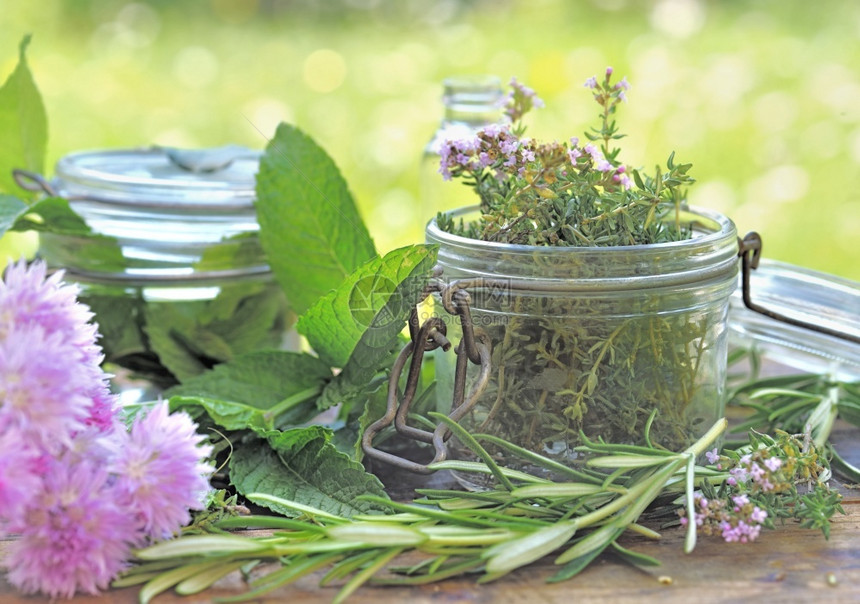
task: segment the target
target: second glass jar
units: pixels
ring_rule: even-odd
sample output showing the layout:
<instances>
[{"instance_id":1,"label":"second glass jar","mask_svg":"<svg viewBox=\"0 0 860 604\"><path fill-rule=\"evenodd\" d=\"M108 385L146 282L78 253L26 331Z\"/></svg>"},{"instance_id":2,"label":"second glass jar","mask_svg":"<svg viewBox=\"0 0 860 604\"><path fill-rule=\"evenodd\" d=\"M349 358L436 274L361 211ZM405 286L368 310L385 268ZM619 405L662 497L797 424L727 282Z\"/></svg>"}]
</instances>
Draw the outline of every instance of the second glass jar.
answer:
<instances>
[{"instance_id":1,"label":"second glass jar","mask_svg":"<svg viewBox=\"0 0 860 604\"><path fill-rule=\"evenodd\" d=\"M259 229L253 204L259 152L234 148L183 154L163 148L78 152L60 159L49 188L66 199L92 230L89 234L43 233L40 239L40 254L52 268L65 269L66 279L81 285L80 299L92 308L100 331L107 369L117 374L116 385L126 403L144 399L237 355L259 349L283 347L290 316L284 295L274 280L257 235ZM214 157L221 165L207 165Z\"/></svg>"}]
</instances>

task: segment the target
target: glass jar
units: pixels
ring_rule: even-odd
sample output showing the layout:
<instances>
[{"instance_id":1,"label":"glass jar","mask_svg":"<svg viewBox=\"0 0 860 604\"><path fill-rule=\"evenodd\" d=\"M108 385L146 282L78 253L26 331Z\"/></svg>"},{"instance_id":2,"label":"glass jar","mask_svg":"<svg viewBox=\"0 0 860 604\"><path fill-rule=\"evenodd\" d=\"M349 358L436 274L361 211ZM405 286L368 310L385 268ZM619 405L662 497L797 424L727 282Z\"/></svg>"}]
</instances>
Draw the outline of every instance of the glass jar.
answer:
<instances>
[{"instance_id":1,"label":"glass jar","mask_svg":"<svg viewBox=\"0 0 860 604\"><path fill-rule=\"evenodd\" d=\"M80 299L91 307L99 326L107 370L116 373L115 384L125 403L149 397L236 355L263 348L283 347L290 318L285 298L274 280L258 238L258 226L254 207L256 175L260 154L243 148L229 147L205 151L183 152L158 148L81 152L62 157L48 189L65 198L92 231L89 235L46 232L40 236L40 254L50 267L65 269L66 279L81 285Z\"/></svg>"},{"instance_id":2,"label":"glass jar","mask_svg":"<svg viewBox=\"0 0 860 604\"><path fill-rule=\"evenodd\" d=\"M673 450L683 450L723 416L725 406L728 332L727 319L729 299L737 284L738 250L736 228L726 216L692 208L682 213L682 221L693 227L694 237L680 242L616 247L540 247L479 241L442 232L433 220L425 230L428 243L439 244L438 261L444 281L480 278L487 280L482 288L467 288L474 326L487 332L493 345L490 383L472 411L460 423L472 433L489 433L566 464L576 463L580 434L617 443L644 443L649 422L651 443ZM437 351L436 366L440 411L447 412L451 405L455 364L454 354ZM478 215L476 207L451 212L452 218L468 221ZM457 321L448 320L448 337L455 342L462 336ZM502 463L517 465L498 451ZM478 368L470 365L470 383Z\"/></svg>"},{"instance_id":3,"label":"glass jar","mask_svg":"<svg viewBox=\"0 0 860 604\"><path fill-rule=\"evenodd\" d=\"M439 173L441 148L446 141L467 138L475 135L482 128L491 124L503 122L504 117L502 112L505 96L499 77L488 75L448 77L444 80L442 101L444 112L439 126L424 150L419 183L419 215L422 225L426 224L427 217L461 206L471 197L459 183L444 181Z\"/></svg>"},{"instance_id":4,"label":"glass jar","mask_svg":"<svg viewBox=\"0 0 860 604\"><path fill-rule=\"evenodd\" d=\"M746 309L739 289L730 300L730 348L752 352L755 357L753 365L746 368L751 375L741 374L740 379L754 377L756 367L765 366L768 374L800 373L813 373L825 375L840 381L860 381L860 344L834 336L790 324ZM750 273L750 290L753 301L769 310L802 322L825 327L860 339L860 283L790 264L762 258L757 268Z\"/></svg>"}]
</instances>

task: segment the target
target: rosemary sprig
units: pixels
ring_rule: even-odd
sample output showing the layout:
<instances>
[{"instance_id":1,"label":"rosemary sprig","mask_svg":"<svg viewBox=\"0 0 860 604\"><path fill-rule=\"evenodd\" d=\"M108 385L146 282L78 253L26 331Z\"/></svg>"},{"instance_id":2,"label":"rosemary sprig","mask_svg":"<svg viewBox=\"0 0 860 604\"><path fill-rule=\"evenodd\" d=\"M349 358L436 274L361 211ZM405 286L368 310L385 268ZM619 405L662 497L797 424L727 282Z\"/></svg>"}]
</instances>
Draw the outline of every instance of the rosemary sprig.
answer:
<instances>
[{"instance_id":1,"label":"rosemary sprig","mask_svg":"<svg viewBox=\"0 0 860 604\"><path fill-rule=\"evenodd\" d=\"M771 511L768 527L793 507L803 526L829 532L829 517L840 510L838 496L824 487L799 495L794 482L825 479L814 443L781 433L775 438L753 433L747 449L722 455L716 467L698 466L697 458L716 456L714 446L728 426L723 418L689 448L677 452L584 440L579 449L588 465L571 475L573 482L555 482L497 466L481 443L487 440L538 468L555 468L557 462L494 437L479 435L466 439L476 457L488 463L440 462L433 467L442 470L456 463L458 470L495 476L495 488L476 492L438 489L418 490L424 498L408 504L364 496L390 508L390 514L344 517L269 495L249 494L250 499L267 497L296 517L256 516L226 518L215 525L218 530L248 527L272 529L271 535L251 537L233 534L187 535L137 551L138 565L130 569L116 585L144 584L139 597L144 604L159 593L172 588L183 594L199 592L230 572L278 565L273 570L251 581L249 592L218 601L235 602L252 600L309 575L325 570L319 584L341 586L332 601L342 602L364 583L410 585L428 584L466 573L479 573L478 584L493 581L553 553L559 570L549 581L561 581L575 576L608 547L622 560L641 567L660 562L627 549L616 541L628 531L658 539L660 534L638 523L659 496L683 493L686 519L701 513L702 496L732 495L727 482L738 474L735 468L754 459L765 460L784 454L786 459L766 464L785 481L785 490L762 494L756 501ZM697 522L687 522L686 552L696 545ZM405 567L397 561L407 552L421 554L421 561ZM447 423L458 438L465 438L462 427L438 414L433 417Z\"/></svg>"},{"instance_id":2,"label":"rosemary sprig","mask_svg":"<svg viewBox=\"0 0 860 604\"><path fill-rule=\"evenodd\" d=\"M555 580L571 577L627 530L654 536L655 532L635 524L646 508L677 476L698 470L693 461L715 442L727 425L723 419L686 451L668 455L662 450L614 450L604 442L581 447L595 468L616 470L611 480L599 472L575 474L576 483L553 483L537 477L528 481L515 480L523 473L509 473L495 466L476 438L470 442L478 458L489 460L491 465L475 463L457 467L462 470L493 474L500 479L498 489L482 492L423 490L424 499L412 504L387 502L394 514L346 518L280 499L276 502L284 508L295 510L296 518L253 516L227 519L215 524L220 531L240 526L273 529L272 536L258 537L216 534L184 536L140 550L136 555L140 563L119 580L123 586L145 582L140 598L143 603L170 587L185 593L203 589L228 572L269 562L280 563L282 567L252 582L249 592L225 601L248 601L326 567L323 583L338 582L343 586L333 601L342 601L364 582L414 584L438 581L466 572L481 572L480 583L492 581L553 552L561 552L556 561L562 567ZM405 569L394 566L394 561L405 551L418 551L426 557L425 562ZM507 443L508 449L527 458L533 464L554 467L556 462ZM617 546L625 559L637 559L637 555ZM452 422L448 425L456 432L463 429Z\"/></svg>"}]
</instances>

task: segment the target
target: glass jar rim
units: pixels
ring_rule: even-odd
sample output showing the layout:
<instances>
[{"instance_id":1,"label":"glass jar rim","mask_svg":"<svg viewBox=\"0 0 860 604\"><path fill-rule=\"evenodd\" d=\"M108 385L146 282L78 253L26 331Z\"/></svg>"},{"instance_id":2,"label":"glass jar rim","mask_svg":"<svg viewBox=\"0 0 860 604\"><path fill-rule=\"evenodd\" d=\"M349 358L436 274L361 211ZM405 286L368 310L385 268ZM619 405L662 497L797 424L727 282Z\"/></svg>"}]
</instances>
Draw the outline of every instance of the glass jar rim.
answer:
<instances>
[{"instance_id":1,"label":"glass jar rim","mask_svg":"<svg viewBox=\"0 0 860 604\"><path fill-rule=\"evenodd\" d=\"M621 246L536 246L525 244L515 244L499 242L492 242L465 237L444 231L438 227L435 216L428 222L425 229L427 234L438 241L463 246L479 246L484 249L511 254L532 254L536 251L549 255L555 254L566 255L574 253L611 253L616 252L633 253L641 251L654 250L668 251L677 248L683 249L696 245L709 245L730 236L736 239L736 229L732 220L721 213L694 206L682 206L685 212L708 219L719 227L711 232L698 235L689 239L651 244L640 244ZM453 219L478 211L479 206L473 205L451 210L443 214Z\"/></svg>"},{"instance_id":2,"label":"glass jar rim","mask_svg":"<svg viewBox=\"0 0 860 604\"><path fill-rule=\"evenodd\" d=\"M459 279L481 277L493 281L504 280L508 287L550 292L603 292L672 289L720 282L733 290L738 269L738 241L734 223L725 215L698 208L684 207L683 212L699 221L697 236L682 241L646 245L577 247L573 246L537 246L483 241L443 232L432 219L426 229L426 242L440 245L438 262L446 279ZM477 205L447 212L448 216L456 218L476 211Z\"/></svg>"}]
</instances>

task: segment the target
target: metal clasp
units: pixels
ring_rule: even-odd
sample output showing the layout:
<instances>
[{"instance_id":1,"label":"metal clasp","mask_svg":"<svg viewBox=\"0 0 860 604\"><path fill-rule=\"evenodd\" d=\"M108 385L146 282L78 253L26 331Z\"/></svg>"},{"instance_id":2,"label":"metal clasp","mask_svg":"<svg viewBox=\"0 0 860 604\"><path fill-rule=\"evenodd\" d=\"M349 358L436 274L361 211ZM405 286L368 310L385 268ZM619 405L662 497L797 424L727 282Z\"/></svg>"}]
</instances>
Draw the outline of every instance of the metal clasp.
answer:
<instances>
[{"instance_id":1,"label":"metal clasp","mask_svg":"<svg viewBox=\"0 0 860 604\"><path fill-rule=\"evenodd\" d=\"M410 406L416 394L424 354L438 348L449 352L452 343L447 339L447 325L440 317L430 317L419 326L418 305L409 318L410 342L402 349L393 366L389 380L386 414L367 428L362 438L362 449L367 456L416 473L429 474L433 471L428 465L447 459L447 441L451 435L450 429L440 422L432 433L406 424ZM460 319L463 335L455 351L456 360L452 406L448 417L457 422L472 409L486 388L490 378L492 345L487 333L472 323L469 295L460 281L445 285L437 278L426 288L421 301L433 294L438 294L446 312ZM418 441L433 444L435 455L430 464L424 465L378 449L373 446L373 437L393 423L398 433ZM480 367L476 378L466 394L466 375L470 362ZM400 378L408 361L410 366L402 396L398 396ZM475 280L465 282L473 286Z\"/></svg>"},{"instance_id":2,"label":"metal clasp","mask_svg":"<svg viewBox=\"0 0 860 604\"><path fill-rule=\"evenodd\" d=\"M57 197L58 193L46 178L42 175L36 172L22 169L13 169L12 174L14 181L23 189L33 192L43 192L52 197Z\"/></svg>"},{"instance_id":3,"label":"metal clasp","mask_svg":"<svg viewBox=\"0 0 860 604\"><path fill-rule=\"evenodd\" d=\"M829 328L824 326L806 322L772 311L753 302L751 296L751 271L757 268L762 254L762 238L757 232L750 232L738 240L739 253L742 263L742 296L745 306L753 311L782 322L860 344L860 337Z\"/></svg>"}]
</instances>

